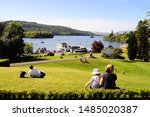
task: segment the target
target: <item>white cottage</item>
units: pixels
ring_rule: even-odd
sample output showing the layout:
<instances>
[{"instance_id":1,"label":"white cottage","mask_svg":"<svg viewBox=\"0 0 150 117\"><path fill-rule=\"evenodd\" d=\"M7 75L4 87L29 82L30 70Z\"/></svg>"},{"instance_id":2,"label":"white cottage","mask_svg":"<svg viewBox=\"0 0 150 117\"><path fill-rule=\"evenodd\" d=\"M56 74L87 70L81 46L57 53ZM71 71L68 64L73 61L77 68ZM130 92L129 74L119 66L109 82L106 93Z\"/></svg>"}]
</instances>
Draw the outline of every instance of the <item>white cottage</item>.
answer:
<instances>
[{"instance_id":1,"label":"white cottage","mask_svg":"<svg viewBox=\"0 0 150 117\"><path fill-rule=\"evenodd\" d=\"M58 51L61 50L65 50L67 47L68 46L67 43L57 43L57 46L56 47Z\"/></svg>"},{"instance_id":2,"label":"white cottage","mask_svg":"<svg viewBox=\"0 0 150 117\"><path fill-rule=\"evenodd\" d=\"M114 46L113 48L111 45L107 47L102 50L101 52L104 57L108 57L111 56L112 52L113 53Z\"/></svg>"}]
</instances>

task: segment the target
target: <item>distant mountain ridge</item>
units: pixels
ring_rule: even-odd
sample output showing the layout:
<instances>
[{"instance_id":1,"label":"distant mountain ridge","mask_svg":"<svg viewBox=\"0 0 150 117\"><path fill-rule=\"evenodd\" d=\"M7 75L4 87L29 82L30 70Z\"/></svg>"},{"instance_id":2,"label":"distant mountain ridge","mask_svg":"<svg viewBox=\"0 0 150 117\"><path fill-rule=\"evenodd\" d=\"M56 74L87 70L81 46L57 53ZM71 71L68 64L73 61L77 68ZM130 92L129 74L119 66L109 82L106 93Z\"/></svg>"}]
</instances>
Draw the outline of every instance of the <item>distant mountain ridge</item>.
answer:
<instances>
[{"instance_id":1,"label":"distant mountain ridge","mask_svg":"<svg viewBox=\"0 0 150 117\"><path fill-rule=\"evenodd\" d=\"M25 31L25 32L30 31L45 31L50 32L54 35L84 35L82 36L86 35L84 36L89 35L93 35L95 34L89 31L83 31L75 29L69 28L70 27L60 26L48 25L44 24L40 24L35 22L21 21L15 21L21 23ZM10 22L11 21L5 21L2 23L6 24Z\"/></svg>"}]
</instances>

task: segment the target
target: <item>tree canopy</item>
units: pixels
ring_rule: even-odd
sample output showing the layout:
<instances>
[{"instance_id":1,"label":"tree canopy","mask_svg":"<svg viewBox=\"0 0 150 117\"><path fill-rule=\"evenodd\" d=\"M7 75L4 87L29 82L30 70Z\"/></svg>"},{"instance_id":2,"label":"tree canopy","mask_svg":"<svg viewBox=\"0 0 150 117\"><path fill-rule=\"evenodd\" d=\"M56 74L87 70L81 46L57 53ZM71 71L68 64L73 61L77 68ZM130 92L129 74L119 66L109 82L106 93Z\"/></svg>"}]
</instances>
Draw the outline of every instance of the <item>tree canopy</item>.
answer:
<instances>
[{"instance_id":1,"label":"tree canopy","mask_svg":"<svg viewBox=\"0 0 150 117\"><path fill-rule=\"evenodd\" d=\"M129 34L128 45L128 56L130 60L134 60L136 58L137 50L137 42L135 37L135 33L131 31Z\"/></svg>"},{"instance_id":2,"label":"tree canopy","mask_svg":"<svg viewBox=\"0 0 150 117\"><path fill-rule=\"evenodd\" d=\"M95 53L101 53L101 51L104 47L103 43L100 41L94 41L92 44L92 52Z\"/></svg>"},{"instance_id":3,"label":"tree canopy","mask_svg":"<svg viewBox=\"0 0 150 117\"><path fill-rule=\"evenodd\" d=\"M148 57L148 49L149 41L148 43L149 32L150 34L149 26L147 20L143 20L145 21L139 21L138 25L137 26L137 30L135 32L135 36L137 40L137 54L138 58L143 59L146 61L147 61Z\"/></svg>"},{"instance_id":4,"label":"tree canopy","mask_svg":"<svg viewBox=\"0 0 150 117\"><path fill-rule=\"evenodd\" d=\"M0 57L1 56L3 58L8 58L12 61L16 61L24 52L24 43L23 39L24 35L24 31L22 25L16 22L11 22L7 25L6 26L4 30L4 32L1 39L1 45L2 45L0 49L1 49Z\"/></svg>"}]
</instances>

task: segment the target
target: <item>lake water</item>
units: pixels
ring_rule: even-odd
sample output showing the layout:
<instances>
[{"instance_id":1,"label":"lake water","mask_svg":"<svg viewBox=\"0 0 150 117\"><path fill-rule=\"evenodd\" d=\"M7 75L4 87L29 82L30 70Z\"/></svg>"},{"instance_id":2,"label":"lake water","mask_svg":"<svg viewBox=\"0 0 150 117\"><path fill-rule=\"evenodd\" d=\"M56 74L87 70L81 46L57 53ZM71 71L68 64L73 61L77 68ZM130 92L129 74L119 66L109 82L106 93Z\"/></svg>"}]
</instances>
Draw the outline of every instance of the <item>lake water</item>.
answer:
<instances>
[{"instance_id":1,"label":"lake water","mask_svg":"<svg viewBox=\"0 0 150 117\"><path fill-rule=\"evenodd\" d=\"M43 38L37 39L24 38L24 42L27 43L28 43L28 42L33 44L33 49L34 53L38 48L46 48L48 50L52 51L56 50L56 47L57 43L62 43L64 42L68 44L68 45L75 46L84 46L89 50L91 50L91 45L95 40L97 41L101 41L106 48L107 46L112 45L114 47L116 47L120 45L120 44L112 42L105 41L103 40L103 36L95 36L92 38L89 36L54 36L54 38L50 38L46 39Z\"/></svg>"}]
</instances>

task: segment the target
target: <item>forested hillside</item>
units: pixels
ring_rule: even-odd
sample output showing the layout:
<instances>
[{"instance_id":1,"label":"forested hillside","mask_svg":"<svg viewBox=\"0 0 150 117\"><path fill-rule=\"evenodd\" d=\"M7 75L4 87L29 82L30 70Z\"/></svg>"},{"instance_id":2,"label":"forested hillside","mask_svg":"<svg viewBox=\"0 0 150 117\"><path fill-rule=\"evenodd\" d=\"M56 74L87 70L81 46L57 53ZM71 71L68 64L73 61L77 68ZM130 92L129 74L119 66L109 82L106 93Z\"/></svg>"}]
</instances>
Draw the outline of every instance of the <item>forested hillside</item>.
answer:
<instances>
[{"instance_id":1,"label":"forested hillside","mask_svg":"<svg viewBox=\"0 0 150 117\"><path fill-rule=\"evenodd\" d=\"M30 31L43 31L50 32L54 35L93 35L93 33L88 31L84 31L73 29L68 27L60 26L47 25L43 24L39 24L35 22L20 21L16 21L20 23L21 23L25 31L25 32ZM2 23L6 24L11 21L6 21Z\"/></svg>"}]
</instances>

